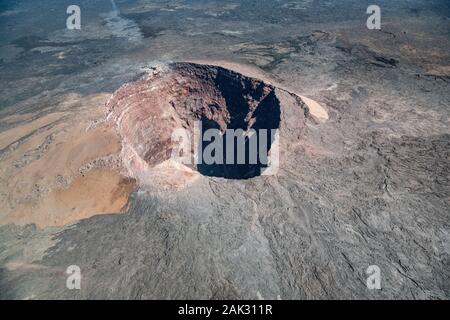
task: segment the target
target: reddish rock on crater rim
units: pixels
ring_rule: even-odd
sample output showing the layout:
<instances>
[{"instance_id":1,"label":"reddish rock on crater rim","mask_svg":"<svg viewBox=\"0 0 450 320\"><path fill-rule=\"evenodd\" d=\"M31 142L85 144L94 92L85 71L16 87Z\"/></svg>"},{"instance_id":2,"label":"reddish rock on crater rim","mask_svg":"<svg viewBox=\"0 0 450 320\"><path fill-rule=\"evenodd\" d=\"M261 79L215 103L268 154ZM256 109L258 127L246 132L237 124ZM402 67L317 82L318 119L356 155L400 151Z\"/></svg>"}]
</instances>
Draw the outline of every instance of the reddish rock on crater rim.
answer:
<instances>
[{"instance_id":1,"label":"reddish rock on crater rim","mask_svg":"<svg viewBox=\"0 0 450 320\"><path fill-rule=\"evenodd\" d=\"M192 135L195 121L201 121L206 128L231 129L279 129L285 134L292 135L294 131L301 131L308 109L299 96L277 88L260 80L242 75L233 71L216 66L187 63L174 63L153 68L151 73L142 79L119 88L107 103L108 118L116 123L123 145L122 157L131 175L142 182L148 170L170 159L174 145L172 138L173 131L178 128L186 128ZM223 177L239 178L241 169L224 173ZM286 117L295 119L288 119L282 125L281 120ZM192 168L206 175L201 168ZM246 172L249 177L259 175Z\"/></svg>"}]
</instances>

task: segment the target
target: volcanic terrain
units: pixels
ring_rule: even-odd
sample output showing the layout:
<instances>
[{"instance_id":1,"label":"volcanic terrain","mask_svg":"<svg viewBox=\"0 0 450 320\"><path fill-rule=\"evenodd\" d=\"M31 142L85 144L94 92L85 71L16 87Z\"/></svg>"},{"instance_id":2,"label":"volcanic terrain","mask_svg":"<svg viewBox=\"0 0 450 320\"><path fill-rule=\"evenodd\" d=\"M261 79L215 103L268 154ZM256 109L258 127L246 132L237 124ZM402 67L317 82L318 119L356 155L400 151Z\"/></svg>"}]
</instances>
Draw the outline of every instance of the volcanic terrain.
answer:
<instances>
[{"instance_id":1,"label":"volcanic terrain","mask_svg":"<svg viewBox=\"0 0 450 320\"><path fill-rule=\"evenodd\" d=\"M74 31L66 28L68 1L9 1L0 5L0 197L0 299L448 299L450 295L450 71L449 2L443 0L377 1L382 10L382 30L369 30L366 26L368 2L358 0L276 1L147 1L143 0L103 1L80 0L83 28ZM269 135L262 157L279 154L278 169L268 174L262 161L252 165L179 163L172 158L178 151L172 135L179 128L194 136L196 122L205 130L216 127L226 140L227 129L277 129L278 137ZM69 290L66 269L74 264L81 269L81 290ZM381 270L381 290L367 288L367 267L375 265Z\"/></svg>"}]
</instances>

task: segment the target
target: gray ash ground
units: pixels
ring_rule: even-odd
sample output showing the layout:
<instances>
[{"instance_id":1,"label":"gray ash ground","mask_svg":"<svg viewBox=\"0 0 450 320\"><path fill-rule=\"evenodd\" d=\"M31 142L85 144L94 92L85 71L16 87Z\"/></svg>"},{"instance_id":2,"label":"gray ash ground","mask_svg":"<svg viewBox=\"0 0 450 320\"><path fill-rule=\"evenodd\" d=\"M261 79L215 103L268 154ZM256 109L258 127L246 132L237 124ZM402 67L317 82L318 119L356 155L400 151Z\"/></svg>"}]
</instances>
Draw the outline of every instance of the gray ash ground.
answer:
<instances>
[{"instance_id":1,"label":"gray ash ground","mask_svg":"<svg viewBox=\"0 0 450 320\"><path fill-rule=\"evenodd\" d=\"M129 211L124 214L95 216L70 226L39 229L33 225L19 226L12 224L0 226L0 299L42 298L205 299L319 299L450 299L450 34L450 3L441 0L377 1L382 10L382 31L366 30L366 10L370 1L142 1L115 1L121 13L114 19L109 1L79 1L83 13L82 30L73 33L65 29L65 11L71 1L38 1L13 1L0 4L0 119L13 115L41 116L58 110L55 102L68 92L86 95L102 92L112 93L122 84L139 78L147 67L157 62L204 59L225 60L258 67L284 86L326 105L331 118L324 124L307 123L300 142L290 147L293 151L275 176L239 180L205 177L188 188L174 193L157 193L138 189L131 195ZM82 273L82 290L67 290L65 269L72 264L80 266ZM370 264L381 268L381 290L367 290L365 271ZM0 120L1 132L20 124Z\"/></svg>"}]
</instances>

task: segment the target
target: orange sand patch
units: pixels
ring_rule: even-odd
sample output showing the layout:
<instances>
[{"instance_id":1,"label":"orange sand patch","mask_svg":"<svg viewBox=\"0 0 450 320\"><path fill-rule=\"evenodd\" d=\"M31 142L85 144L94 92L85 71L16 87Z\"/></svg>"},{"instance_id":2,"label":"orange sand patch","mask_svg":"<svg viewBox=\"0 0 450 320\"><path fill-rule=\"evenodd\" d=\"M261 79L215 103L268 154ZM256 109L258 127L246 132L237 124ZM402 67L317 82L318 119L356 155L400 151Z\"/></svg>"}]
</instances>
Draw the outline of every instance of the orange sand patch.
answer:
<instances>
[{"instance_id":1,"label":"orange sand patch","mask_svg":"<svg viewBox=\"0 0 450 320\"><path fill-rule=\"evenodd\" d=\"M29 134L38 129L50 124L62 118L66 114L58 112L56 113L52 113L45 116L29 123L13 128L4 132L0 133L0 149L2 149L13 143L23 137Z\"/></svg>"},{"instance_id":2,"label":"orange sand patch","mask_svg":"<svg viewBox=\"0 0 450 320\"><path fill-rule=\"evenodd\" d=\"M39 227L59 226L98 214L121 212L128 201L128 195L134 188L134 180L123 176L120 155L122 147L121 141L114 128L105 121L105 104L110 95L103 93L85 97L75 94L66 95L57 99L52 112L30 121L36 115L28 113L14 117L13 121L23 123L0 133L0 147L4 149L0 161L0 224L11 223L21 224L34 223Z\"/></svg>"},{"instance_id":3,"label":"orange sand patch","mask_svg":"<svg viewBox=\"0 0 450 320\"><path fill-rule=\"evenodd\" d=\"M56 135L55 139L44 154L38 159L33 161L20 169L15 174L10 176L9 168L14 166L12 160L17 160L22 154L17 150L12 158L7 161L1 176L5 178L7 191L14 202L22 202L23 199L29 198L35 188L40 188L39 194L45 193L47 189L53 189L57 184L58 177L65 177L70 180L74 176L78 175L81 167L96 159L120 153L121 147L120 140L112 128L106 127L99 127L86 132L84 126L81 125L68 131L64 131Z\"/></svg>"},{"instance_id":4,"label":"orange sand patch","mask_svg":"<svg viewBox=\"0 0 450 320\"><path fill-rule=\"evenodd\" d=\"M20 206L17 210L0 221L2 223L8 223L23 224L34 223L39 227L56 226L60 226L96 215L100 214L115 213L119 213L124 211L128 202L128 197L135 187L135 180L124 177L113 170L98 169L91 171L84 176L79 176L64 190L56 190L49 193L47 197L30 204L24 206Z\"/></svg>"}]
</instances>

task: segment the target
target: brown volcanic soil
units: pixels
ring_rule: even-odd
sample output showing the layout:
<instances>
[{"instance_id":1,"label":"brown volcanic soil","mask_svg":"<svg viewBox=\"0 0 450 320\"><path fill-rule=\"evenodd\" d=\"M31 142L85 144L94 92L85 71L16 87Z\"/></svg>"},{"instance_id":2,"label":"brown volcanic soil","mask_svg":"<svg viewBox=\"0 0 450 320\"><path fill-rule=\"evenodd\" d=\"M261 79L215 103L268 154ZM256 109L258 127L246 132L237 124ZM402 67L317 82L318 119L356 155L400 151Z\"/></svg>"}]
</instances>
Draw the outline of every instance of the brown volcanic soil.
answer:
<instances>
[{"instance_id":1,"label":"brown volcanic soil","mask_svg":"<svg viewBox=\"0 0 450 320\"><path fill-rule=\"evenodd\" d=\"M19 224L34 223L40 227L65 225L97 214L122 212L128 201L128 196L134 187L134 182L121 174L121 163L119 155L121 148L121 143L114 129L105 122L99 122L104 116L104 104L109 94L101 94L84 98L76 95L65 96L57 109L63 112L49 113L25 124L2 132L0 136L0 147L3 151L1 159L0 179L6 183L1 183L1 203L0 224L14 223ZM7 120L18 121L16 117Z\"/></svg>"},{"instance_id":2,"label":"brown volcanic soil","mask_svg":"<svg viewBox=\"0 0 450 320\"><path fill-rule=\"evenodd\" d=\"M123 212L128 201L128 195L134 188L134 181L124 177L111 170L95 169L90 171L85 175L76 177L66 189L57 189L44 196L41 200L24 205L20 205L15 211L3 219L2 223L7 223L24 224L32 222L42 228L48 226L61 226L102 213L114 213Z\"/></svg>"}]
</instances>

